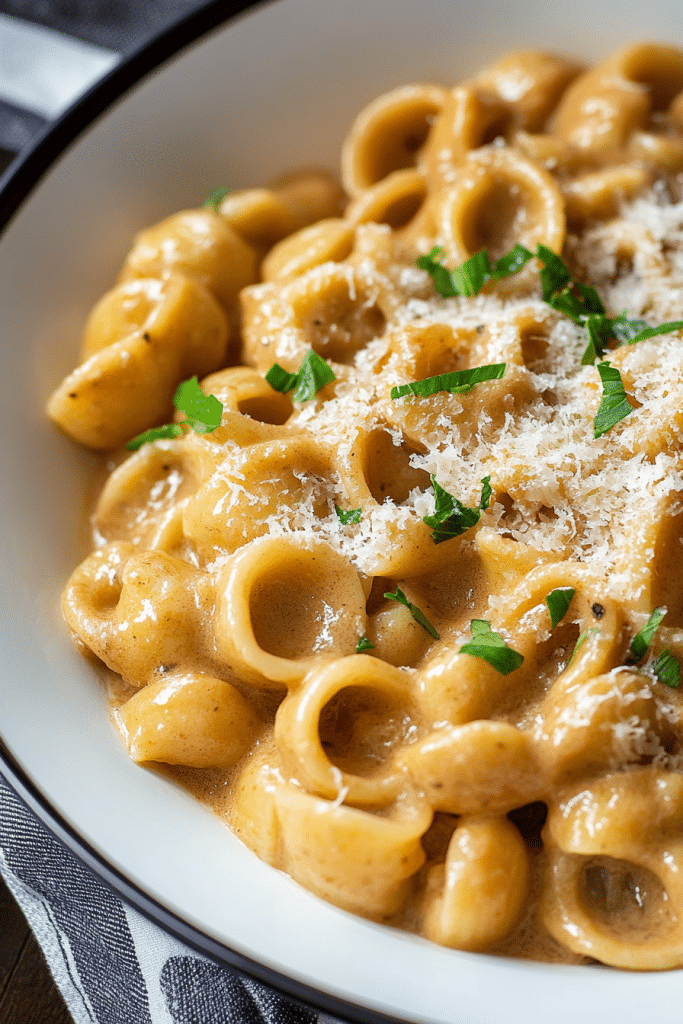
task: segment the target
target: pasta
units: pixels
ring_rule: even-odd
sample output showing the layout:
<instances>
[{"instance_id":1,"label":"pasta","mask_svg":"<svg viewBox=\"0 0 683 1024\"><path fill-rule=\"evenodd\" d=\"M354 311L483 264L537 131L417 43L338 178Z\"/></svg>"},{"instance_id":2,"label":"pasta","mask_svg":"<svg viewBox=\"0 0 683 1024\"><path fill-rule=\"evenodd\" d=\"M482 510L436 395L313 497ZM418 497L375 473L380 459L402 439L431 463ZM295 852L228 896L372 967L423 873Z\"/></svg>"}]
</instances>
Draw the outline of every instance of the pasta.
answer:
<instances>
[{"instance_id":1,"label":"pasta","mask_svg":"<svg viewBox=\"0 0 683 1024\"><path fill-rule=\"evenodd\" d=\"M257 855L333 904L457 949L649 970L683 967L683 708L679 691L683 629L683 53L669 46L639 43L590 68L546 53L512 53L454 89L432 84L403 86L368 104L343 144L340 187L326 172L307 171L176 214L139 234L113 289L97 304L84 330L82 361L48 401L49 416L73 439L109 454L113 466L93 514L93 549L66 584L62 608L70 631L114 675L115 722L134 761L161 764L214 808ZM172 417L174 422L123 450L132 437Z\"/></svg>"}]
</instances>

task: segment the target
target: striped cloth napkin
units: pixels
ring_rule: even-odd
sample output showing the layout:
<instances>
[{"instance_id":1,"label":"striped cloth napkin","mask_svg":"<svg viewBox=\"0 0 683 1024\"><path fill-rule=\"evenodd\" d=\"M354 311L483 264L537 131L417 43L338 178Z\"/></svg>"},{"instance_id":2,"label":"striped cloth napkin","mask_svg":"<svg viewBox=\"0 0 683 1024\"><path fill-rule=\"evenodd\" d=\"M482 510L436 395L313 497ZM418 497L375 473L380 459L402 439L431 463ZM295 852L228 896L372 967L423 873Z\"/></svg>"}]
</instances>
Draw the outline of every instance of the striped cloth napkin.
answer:
<instances>
[{"instance_id":1,"label":"striped cloth napkin","mask_svg":"<svg viewBox=\"0 0 683 1024\"><path fill-rule=\"evenodd\" d=\"M76 1024L339 1024L328 1017L294 1004L276 992L196 953L128 906L86 868L34 818L0 775L0 873L24 914L41 947L57 985Z\"/></svg>"}]
</instances>

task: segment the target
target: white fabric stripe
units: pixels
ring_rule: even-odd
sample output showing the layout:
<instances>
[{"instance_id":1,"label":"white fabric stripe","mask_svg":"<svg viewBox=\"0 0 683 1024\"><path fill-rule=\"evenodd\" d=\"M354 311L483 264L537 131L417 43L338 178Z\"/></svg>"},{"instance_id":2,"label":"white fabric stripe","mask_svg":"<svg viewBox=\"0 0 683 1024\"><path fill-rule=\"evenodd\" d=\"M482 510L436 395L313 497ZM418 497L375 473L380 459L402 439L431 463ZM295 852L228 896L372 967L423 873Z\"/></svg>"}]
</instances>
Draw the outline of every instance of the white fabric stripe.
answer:
<instances>
[{"instance_id":1,"label":"white fabric stripe","mask_svg":"<svg viewBox=\"0 0 683 1024\"><path fill-rule=\"evenodd\" d=\"M0 99L50 119L58 116L84 91L119 61L119 53L73 39L55 31L0 14Z\"/></svg>"},{"instance_id":2,"label":"white fabric stripe","mask_svg":"<svg viewBox=\"0 0 683 1024\"><path fill-rule=\"evenodd\" d=\"M200 960L206 959L183 946L173 937L155 926L125 903L122 903L135 948L141 973L146 984L150 1016L154 1024L175 1024L161 990L160 981L163 966L170 957L175 956L180 957L194 955Z\"/></svg>"}]
</instances>

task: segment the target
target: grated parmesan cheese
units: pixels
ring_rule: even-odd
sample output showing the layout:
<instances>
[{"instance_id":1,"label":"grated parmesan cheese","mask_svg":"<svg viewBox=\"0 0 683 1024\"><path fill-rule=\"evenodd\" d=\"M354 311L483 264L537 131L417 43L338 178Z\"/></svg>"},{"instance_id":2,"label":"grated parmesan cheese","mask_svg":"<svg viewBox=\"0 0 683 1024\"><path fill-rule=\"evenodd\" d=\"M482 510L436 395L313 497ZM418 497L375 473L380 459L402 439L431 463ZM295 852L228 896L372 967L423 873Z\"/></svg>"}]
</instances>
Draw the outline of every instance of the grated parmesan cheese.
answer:
<instances>
[{"instance_id":1,"label":"grated parmesan cheese","mask_svg":"<svg viewBox=\"0 0 683 1024\"><path fill-rule=\"evenodd\" d=\"M521 369L529 394L523 398L504 395L502 419L483 402L473 427L464 411L470 396L448 395L441 413L419 439L421 450L411 455L410 465L436 477L443 488L467 505L477 505L483 476L490 475L495 495L505 495L482 514L481 524L542 551L585 562L605 574L607 594L637 594L639 585L619 555L646 536L649 521L668 502L669 515L680 511L683 479L679 450L683 428L683 341L675 334L657 337L618 351L626 388L639 405L625 420L598 440L593 437L593 422L601 394L596 367L579 365L586 342L586 332L542 302L536 281L522 297L506 298L496 294L446 299L432 293L427 275L416 267L396 264L390 285L403 293L404 302L395 303L383 334L363 348L337 385L335 398L307 403L294 414L292 425L313 431L318 442L334 451L341 465L351 458L359 431L387 430L396 446L405 438L394 418L403 411L397 401L387 416L387 388L402 381L399 359L389 343L392 334L406 328L445 325L455 331L486 330L486 361L508 361L517 341L519 317L525 315L546 335L546 349L541 358ZM654 324L683 316L683 203L668 202L661 189L623 205L620 216L568 239L568 252L589 283L598 287L612 315L623 310ZM333 504L344 495L337 476L327 500L329 514L321 518L313 509L313 492L323 487L321 480L310 480L310 497L293 517L284 493L282 510L269 517L266 528L273 536L298 530L322 538L351 559L362 572L371 573L390 526L400 531L433 510L431 491L415 487L401 504L389 498L364 510L360 524L352 529L340 525ZM387 267L365 255L348 279L351 298L356 295L354 282L360 280L369 304L387 288ZM264 291L264 317L277 314L276 303L265 301L269 286L258 286ZM277 344L288 346L289 328L283 326ZM418 410L432 399L409 399ZM631 244L633 258L619 257Z\"/></svg>"}]
</instances>

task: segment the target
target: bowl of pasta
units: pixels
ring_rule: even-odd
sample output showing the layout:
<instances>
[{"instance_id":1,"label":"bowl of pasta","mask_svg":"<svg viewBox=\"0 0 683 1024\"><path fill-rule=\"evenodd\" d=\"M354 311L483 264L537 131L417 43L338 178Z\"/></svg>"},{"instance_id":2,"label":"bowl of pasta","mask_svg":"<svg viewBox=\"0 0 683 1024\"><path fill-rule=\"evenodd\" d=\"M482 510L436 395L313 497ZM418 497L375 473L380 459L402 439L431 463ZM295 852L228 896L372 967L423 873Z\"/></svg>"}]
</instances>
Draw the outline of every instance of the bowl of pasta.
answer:
<instances>
[{"instance_id":1,"label":"bowl of pasta","mask_svg":"<svg viewBox=\"0 0 683 1024\"><path fill-rule=\"evenodd\" d=\"M680 678L683 652L683 39L677 4L508 5L505 22L494 0L469 8L435 0L400 6L389 0L321 4L282 0L254 5L210 5L120 66L51 130L3 183L0 292L7 423L3 441L3 676L0 699L2 769L51 829L131 903L206 953L346 1020L507 1024L614 1020L634 1024L652 1009L674 1017L683 991L683 734Z\"/></svg>"}]
</instances>

